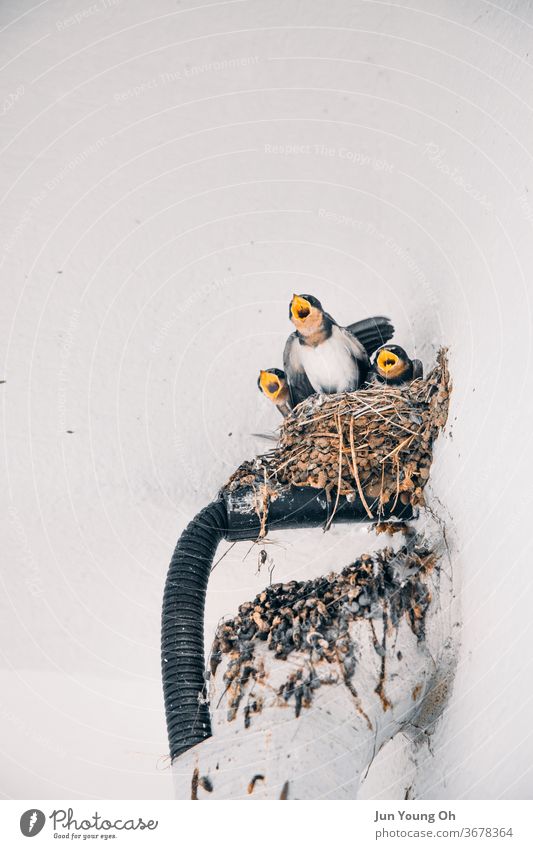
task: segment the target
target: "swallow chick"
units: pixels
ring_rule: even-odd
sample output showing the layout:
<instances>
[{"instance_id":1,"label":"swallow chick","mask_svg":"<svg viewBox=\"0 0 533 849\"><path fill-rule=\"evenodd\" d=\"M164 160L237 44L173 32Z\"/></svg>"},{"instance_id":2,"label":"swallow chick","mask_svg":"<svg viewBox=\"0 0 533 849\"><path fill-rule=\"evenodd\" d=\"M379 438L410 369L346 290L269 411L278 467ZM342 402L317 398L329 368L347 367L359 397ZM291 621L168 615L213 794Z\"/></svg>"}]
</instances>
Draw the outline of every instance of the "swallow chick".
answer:
<instances>
[{"instance_id":1,"label":"swallow chick","mask_svg":"<svg viewBox=\"0 0 533 849\"><path fill-rule=\"evenodd\" d=\"M284 365L293 407L315 392L328 394L357 390L366 380L370 367L369 355L393 335L394 329L388 319L381 317L363 320L348 328L339 326L331 316L323 310L321 303L312 295L294 295L290 303L288 316L296 328L287 341L284 352ZM354 331L358 327L365 341L360 340Z\"/></svg>"},{"instance_id":2,"label":"swallow chick","mask_svg":"<svg viewBox=\"0 0 533 849\"><path fill-rule=\"evenodd\" d=\"M285 372L276 368L271 368L267 370L261 370L258 379L257 384L261 392L273 403L284 417L288 416L291 410L289 389L286 377Z\"/></svg>"},{"instance_id":3,"label":"swallow chick","mask_svg":"<svg viewBox=\"0 0 533 849\"><path fill-rule=\"evenodd\" d=\"M423 377L423 367L420 360L411 360L404 349L399 346L393 345L382 347L377 351L369 378L373 381L396 386L410 382L415 379Z\"/></svg>"}]
</instances>

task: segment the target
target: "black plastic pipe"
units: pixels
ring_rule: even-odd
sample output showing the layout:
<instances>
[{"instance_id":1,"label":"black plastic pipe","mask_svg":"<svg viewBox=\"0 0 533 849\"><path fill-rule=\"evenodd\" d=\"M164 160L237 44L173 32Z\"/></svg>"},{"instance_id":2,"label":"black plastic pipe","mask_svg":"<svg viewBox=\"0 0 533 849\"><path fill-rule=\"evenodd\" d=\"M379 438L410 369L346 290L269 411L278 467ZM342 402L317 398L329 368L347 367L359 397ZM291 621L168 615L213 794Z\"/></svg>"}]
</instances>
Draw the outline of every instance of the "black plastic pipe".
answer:
<instances>
[{"instance_id":1,"label":"black plastic pipe","mask_svg":"<svg viewBox=\"0 0 533 849\"><path fill-rule=\"evenodd\" d=\"M217 500L201 511L189 524L180 537L171 560L164 591L162 617L162 675L167 727L171 759L210 736L211 732L209 709L205 691L204 668L204 613L207 585L214 556L219 543L227 533L227 515L224 501Z\"/></svg>"},{"instance_id":2,"label":"black plastic pipe","mask_svg":"<svg viewBox=\"0 0 533 849\"><path fill-rule=\"evenodd\" d=\"M358 496L349 499L344 495L337 500L334 493L328 498L324 490L293 486L279 488L269 500L268 508L267 529L270 532L277 530L301 527L315 527L327 524L332 518L332 523L357 522L407 521L413 518L413 508L409 505L397 504L394 511L379 512L379 499L371 500L368 505L373 516L368 515L367 510ZM261 515L260 495L249 487L243 487L231 492L224 493L224 497L228 518L227 540L249 540L258 538L261 528Z\"/></svg>"},{"instance_id":3,"label":"black plastic pipe","mask_svg":"<svg viewBox=\"0 0 533 849\"><path fill-rule=\"evenodd\" d=\"M171 760L212 735L204 672L204 614L207 585L217 547L221 540L253 540L258 538L262 523L256 493L249 487L222 494L194 518L183 532L177 544L169 568L164 592L162 616L162 679ZM375 516L371 519L359 498L350 501L345 497L327 499L325 492L303 487L283 487L269 501L267 530L320 526L329 522L406 521L414 517L411 505L398 504L394 512L378 515L375 501L369 505Z\"/></svg>"}]
</instances>

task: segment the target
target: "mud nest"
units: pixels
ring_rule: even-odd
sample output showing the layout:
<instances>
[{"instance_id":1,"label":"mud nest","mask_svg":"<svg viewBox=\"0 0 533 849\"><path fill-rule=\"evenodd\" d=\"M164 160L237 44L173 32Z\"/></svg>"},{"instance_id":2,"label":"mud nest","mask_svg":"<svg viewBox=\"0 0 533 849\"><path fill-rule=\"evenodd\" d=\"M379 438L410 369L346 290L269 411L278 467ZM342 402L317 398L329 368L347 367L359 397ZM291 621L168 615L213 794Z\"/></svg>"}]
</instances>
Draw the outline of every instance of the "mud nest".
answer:
<instances>
[{"instance_id":1,"label":"mud nest","mask_svg":"<svg viewBox=\"0 0 533 849\"><path fill-rule=\"evenodd\" d=\"M256 490L263 517L269 500L280 486L289 485L325 490L328 495L333 491L350 499L359 496L370 519L379 519L385 507L390 514L399 502L415 506L424 504L423 490L429 477L434 439L446 424L451 387L445 349L440 349L437 358L437 364L425 379L417 379L403 386L371 385L356 392L331 395L313 395L297 406L281 426L279 441L275 449L241 465L225 487L231 491L243 486L252 486Z\"/></svg>"},{"instance_id":2,"label":"mud nest","mask_svg":"<svg viewBox=\"0 0 533 849\"><path fill-rule=\"evenodd\" d=\"M371 723L360 707L353 679L357 664L357 647L349 633L350 623L357 619L369 619L375 650L380 659L381 671L376 693L380 696L384 710L392 706L384 694L385 662L389 638L392 642L401 620L406 617L419 642L425 639L425 616L432 598L425 577L437 562L437 554L419 538L415 537L398 551L386 548L374 554L365 554L341 572L308 581L271 585L252 601L241 605L236 617L221 624L217 630L210 657L211 674L215 674L223 655L229 655L229 661L223 678L228 700L228 721L234 720L246 695L243 710L245 728L250 725L252 716L262 710L264 688L252 686L267 683L262 659L254 656L258 643L264 643L277 659L287 660L296 651L304 661L296 671L292 671L277 693L284 703L293 703L296 715L311 704L314 690L325 684L338 683L339 679L348 687L366 721ZM374 623L377 618L383 623L382 638L378 639ZM335 665L328 674L328 664Z\"/></svg>"}]
</instances>

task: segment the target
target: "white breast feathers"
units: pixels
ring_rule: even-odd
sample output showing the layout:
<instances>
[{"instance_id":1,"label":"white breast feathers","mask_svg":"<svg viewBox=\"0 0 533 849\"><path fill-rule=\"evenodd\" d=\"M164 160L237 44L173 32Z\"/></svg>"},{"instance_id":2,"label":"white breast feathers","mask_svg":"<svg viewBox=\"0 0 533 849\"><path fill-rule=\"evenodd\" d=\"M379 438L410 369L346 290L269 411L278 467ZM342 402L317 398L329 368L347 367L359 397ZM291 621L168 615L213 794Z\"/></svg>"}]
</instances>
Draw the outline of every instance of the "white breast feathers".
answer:
<instances>
[{"instance_id":1,"label":"white breast feathers","mask_svg":"<svg viewBox=\"0 0 533 849\"><path fill-rule=\"evenodd\" d=\"M357 388L359 381L359 369L348 346L345 341L341 332L337 326L333 326L331 336L325 341L315 347L301 345L299 351L302 364L310 382L316 392L331 393L346 391L351 391Z\"/></svg>"}]
</instances>

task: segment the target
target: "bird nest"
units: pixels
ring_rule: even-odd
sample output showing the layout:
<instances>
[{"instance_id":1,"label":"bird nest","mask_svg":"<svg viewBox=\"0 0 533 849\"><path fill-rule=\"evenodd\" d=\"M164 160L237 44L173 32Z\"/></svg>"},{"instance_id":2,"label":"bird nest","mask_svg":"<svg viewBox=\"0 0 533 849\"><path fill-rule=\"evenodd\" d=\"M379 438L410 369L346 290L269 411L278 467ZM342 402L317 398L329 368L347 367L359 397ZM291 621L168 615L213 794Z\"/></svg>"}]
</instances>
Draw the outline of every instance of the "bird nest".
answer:
<instances>
[{"instance_id":1,"label":"bird nest","mask_svg":"<svg viewBox=\"0 0 533 849\"><path fill-rule=\"evenodd\" d=\"M258 512L265 518L269 501L284 486L309 487L325 491L332 500L344 496L360 499L370 519L379 520L385 513L392 514L397 504L424 505L424 489L429 477L434 440L446 423L451 389L446 349L441 349L437 356L437 363L425 379L420 378L399 387L375 384L355 392L312 396L298 405L281 425L279 440L275 449L241 465L227 483L225 489L233 491L245 485L257 491Z\"/></svg>"}]
</instances>

